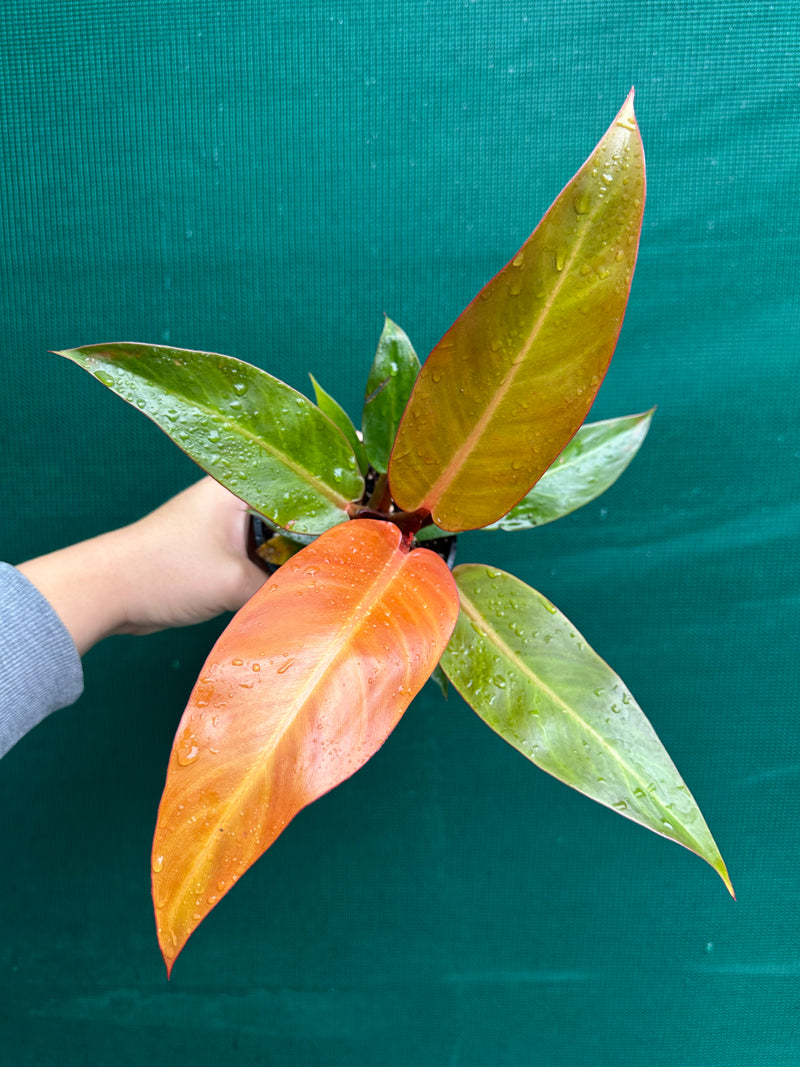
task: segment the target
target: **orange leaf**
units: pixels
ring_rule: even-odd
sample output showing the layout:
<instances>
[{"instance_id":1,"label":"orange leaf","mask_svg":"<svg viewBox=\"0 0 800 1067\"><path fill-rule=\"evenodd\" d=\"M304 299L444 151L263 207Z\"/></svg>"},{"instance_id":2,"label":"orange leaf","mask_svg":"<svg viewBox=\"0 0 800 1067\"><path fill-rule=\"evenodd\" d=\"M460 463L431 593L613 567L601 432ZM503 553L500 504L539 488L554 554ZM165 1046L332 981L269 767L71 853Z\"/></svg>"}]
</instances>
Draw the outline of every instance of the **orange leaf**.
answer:
<instances>
[{"instance_id":1,"label":"orange leaf","mask_svg":"<svg viewBox=\"0 0 800 1067\"><path fill-rule=\"evenodd\" d=\"M378 750L434 668L452 632L458 612L458 594L451 574L440 557L425 549L407 550L396 525L364 518L333 527L287 562L235 616L207 659L177 730L153 844L153 895L160 944L168 971L196 926L302 808L350 776Z\"/></svg>"}]
</instances>

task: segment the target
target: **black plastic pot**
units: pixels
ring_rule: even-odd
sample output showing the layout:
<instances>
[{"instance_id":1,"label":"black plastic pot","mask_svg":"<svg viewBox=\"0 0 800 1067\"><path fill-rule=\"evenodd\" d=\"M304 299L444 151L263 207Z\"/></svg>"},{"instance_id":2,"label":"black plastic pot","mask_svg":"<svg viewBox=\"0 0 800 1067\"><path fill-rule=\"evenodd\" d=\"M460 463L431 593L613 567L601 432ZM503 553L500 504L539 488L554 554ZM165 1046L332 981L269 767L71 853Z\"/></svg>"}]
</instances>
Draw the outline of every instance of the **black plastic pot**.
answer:
<instances>
[{"instance_id":1,"label":"black plastic pot","mask_svg":"<svg viewBox=\"0 0 800 1067\"><path fill-rule=\"evenodd\" d=\"M315 538L310 535L291 535L287 537L283 532L273 527L260 516L251 515L248 527L247 550L248 557L267 574L273 575L283 563L270 560L270 544L278 537L297 545L298 551ZM455 563L457 544L456 534L423 541L417 547L423 547L440 556L451 570Z\"/></svg>"}]
</instances>

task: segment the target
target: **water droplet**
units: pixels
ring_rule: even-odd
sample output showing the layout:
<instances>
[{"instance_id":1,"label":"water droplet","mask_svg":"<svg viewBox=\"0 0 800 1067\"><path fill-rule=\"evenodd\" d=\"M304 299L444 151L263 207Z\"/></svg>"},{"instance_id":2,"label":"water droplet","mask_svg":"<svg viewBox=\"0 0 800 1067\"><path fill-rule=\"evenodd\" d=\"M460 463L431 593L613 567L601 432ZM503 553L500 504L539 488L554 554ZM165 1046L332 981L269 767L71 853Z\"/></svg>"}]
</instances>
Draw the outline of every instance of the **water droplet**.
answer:
<instances>
[{"instance_id":1,"label":"water droplet","mask_svg":"<svg viewBox=\"0 0 800 1067\"><path fill-rule=\"evenodd\" d=\"M152 863L152 868L153 872L157 874L161 872L163 868L164 864L164 855L153 856Z\"/></svg>"},{"instance_id":2,"label":"water droplet","mask_svg":"<svg viewBox=\"0 0 800 1067\"><path fill-rule=\"evenodd\" d=\"M213 429L208 432L208 441L214 443L220 440L220 435L219 430Z\"/></svg>"},{"instance_id":3,"label":"water droplet","mask_svg":"<svg viewBox=\"0 0 800 1067\"><path fill-rule=\"evenodd\" d=\"M620 262L624 257L624 251L620 249L615 253L615 257L614 257L617 262Z\"/></svg>"},{"instance_id":4,"label":"water droplet","mask_svg":"<svg viewBox=\"0 0 800 1067\"><path fill-rule=\"evenodd\" d=\"M614 802L613 807L617 810L622 811L627 810L628 806L626 800L618 800L620 801Z\"/></svg>"},{"instance_id":5,"label":"water droplet","mask_svg":"<svg viewBox=\"0 0 800 1067\"><path fill-rule=\"evenodd\" d=\"M194 763L198 758L200 750L197 739L190 727L187 728L176 746L176 756L178 763L182 766L188 766Z\"/></svg>"},{"instance_id":6,"label":"water droplet","mask_svg":"<svg viewBox=\"0 0 800 1067\"><path fill-rule=\"evenodd\" d=\"M502 343L499 339L495 339L490 343L490 347L493 352L496 352L502 348Z\"/></svg>"},{"instance_id":7,"label":"water droplet","mask_svg":"<svg viewBox=\"0 0 800 1067\"><path fill-rule=\"evenodd\" d=\"M503 676L499 675L495 675L493 678L493 682L496 687L502 689L506 688L506 680Z\"/></svg>"},{"instance_id":8,"label":"water droplet","mask_svg":"<svg viewBox=\"0 0 800 1067\"><path fill-rule=\"evenodd\" d=\"M513 267L518 267L522 266L524 259L524 251L520 251L515 257L512 262Z\"/></svg>"},{"instance_id":9,"label":"water droplet","mask_svg":"<svg viewBox=\"0 0 800 1067\"><path fill-rule=\"evenodd\" d=\"M102 370L98 370L94 372L95 377L103 384L109 387L114 387L115 383L115 379L108 373Z\"/></svg>"},{"instance_id":10,"label":"water droplet","mask_svg":"<svg viewBox=\"0 0 800 1067\"><path fill-rule=\"evenodd\" d=\"M244 661L240 658L235 658L231 661L233 666L242 666Z\"/></svg>"},{"instance_id":11,"label":"water droplet","mask_svg":"<svg viewBox=\"0 0 800 1067\"><path fill-rule=\"evenodd\" d=\"M585 191L581 191L576 196L573 204L576 214L581 215L587 214L590 208L591 202L589 195Z\"/></svg>"},{"instance_id":12,"label":"water droplet","mask_svg":"<svg viewBox=\"0 0 800 1067\"><path fill-rule=\"evenodd\" d=\"M278 668L277 673L280 674L284 674L292 665L294 661L294 657L290 657Z\"/></svg>"},{"instance_id":13,"label":"water droplet","mask_svg":"<svg viewBox=\"0 0 800 1067\"><path fill-rule=\"evenodd\" d=\"M246 392L248 387L247 383L241 382L234 382L233 387L234 390L237 394L242 395Z\"/></svg>"},{"instance_id":14,"label":"water droplet","mask_svg":"<svg viewBox=\"0 0 800 1067\"><path fill-rule=\"evenodd\" d=\"M556 270L560 272L564 269L565 261L565 256L563 250L557 250L555 257L555 264Z\"/></svg>"},{"instance_id":15,"label":"water droplet","mask_svg":"<svg viewBox=\"0 0 800 1067\"><path fill-rule=\"evenodd\" d=\"M613 181L614 175L608 172L603 172L602 178L605 182L609 183Z\"/></svg>"},{"instance_id":16,"label":"water droplet","mask_svg":"<svg viewBox=\"0 0 800 1067\"><path fill-rule=\"evenodd\" d=\"M551 603L549 601L543 600L543 605L547 610L550 613L554 615L557 613L557 608Z\"/></svg>"},{"instance_id":17,"label":"water droplet","mask_svg":"<svg viewBox=\"0 0 800 1067\"><path fill-rule=\"evenodd\" d=\"M261 664L255 661L252 665L252 671L257 672L261 671Z\"/></svg>"}]
</instances>

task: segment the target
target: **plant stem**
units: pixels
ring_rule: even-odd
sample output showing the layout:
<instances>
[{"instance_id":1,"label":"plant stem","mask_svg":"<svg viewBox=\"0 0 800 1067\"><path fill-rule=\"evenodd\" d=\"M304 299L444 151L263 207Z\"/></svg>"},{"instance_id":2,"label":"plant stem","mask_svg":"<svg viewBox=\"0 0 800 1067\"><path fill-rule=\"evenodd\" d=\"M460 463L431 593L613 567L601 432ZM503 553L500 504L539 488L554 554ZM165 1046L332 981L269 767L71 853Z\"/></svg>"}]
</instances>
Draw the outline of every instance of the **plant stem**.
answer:
<instances>
[{"instance_id":1,"label":"plant stem","mask_svg":"<svg viewBox=\"0 0 800 1067\"><path fill-rule=\"evenodd\" d=\"M382 472L378 478L373 491L365 506L370 510L384 513L388 512L392 502L388 480L388 474Z\"/></svg>"}]
</instances>

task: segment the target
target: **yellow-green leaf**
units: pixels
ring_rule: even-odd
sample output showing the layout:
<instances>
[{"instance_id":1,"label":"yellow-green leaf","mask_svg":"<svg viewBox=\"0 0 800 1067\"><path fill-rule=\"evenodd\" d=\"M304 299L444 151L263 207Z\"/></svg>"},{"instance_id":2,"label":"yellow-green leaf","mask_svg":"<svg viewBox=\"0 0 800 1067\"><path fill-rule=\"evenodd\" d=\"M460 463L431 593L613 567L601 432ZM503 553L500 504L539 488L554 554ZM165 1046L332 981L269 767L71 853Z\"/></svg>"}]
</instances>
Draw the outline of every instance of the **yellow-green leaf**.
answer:
<instances>
[{"instance_id":1,"label":"yellow-green leaf","mask_svg":"<svg viewBox=\"0 0 800 1067\"><path fill-rule=\"evenodd\" d=\"M645 192L644 157L631 95L594 152L553 203L534 233L454 323L424 363L400 426L390 460L389 474L393 497L405 511L429 510L438 526L451 532L486 526L507 513L536 483L582 424L607 369L623 319L637 254Z\"/></svg>"},{"instance_id":2,"label":"yellow-green leaf","mask_svg":"<svg viewBox=\"0 0 800 1067\"><path fill-rule=\"evenodd\" d=\"M543 770L622 815L690 849L713 867L733 895L726 867L701 812L647 718L622 680L590 647L573 625L540 593L503 571L467 563L454 569L461 607L454 633L439 663L459 693L489 726Z\"/></svg>"}]
</instances>

